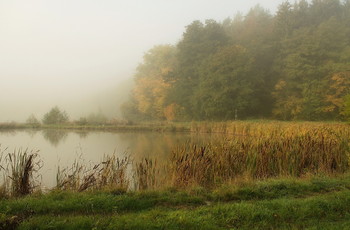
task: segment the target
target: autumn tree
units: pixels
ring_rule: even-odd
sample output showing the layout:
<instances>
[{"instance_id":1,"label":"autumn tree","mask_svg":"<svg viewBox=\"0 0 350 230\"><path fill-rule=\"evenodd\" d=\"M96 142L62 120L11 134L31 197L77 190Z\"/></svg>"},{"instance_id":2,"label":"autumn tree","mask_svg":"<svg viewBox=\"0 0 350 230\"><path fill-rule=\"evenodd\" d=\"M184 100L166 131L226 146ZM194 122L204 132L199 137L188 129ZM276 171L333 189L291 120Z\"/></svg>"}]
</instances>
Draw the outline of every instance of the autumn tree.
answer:
<instances>
[{"instance_id":1,"label":"autumn tree","mask_svg":"<svg viewBox=\"0 0 350 230\"><path fill-rule=\"evenodd\" d=\"M326 111L325 112L333 114L336 117L343 116L348 117L348 112L349 108L348 107L349 105L348 98L350 94L350 71L345 71L347 72L342 72L334 73L328 81L329 85L326 96L325 97L326 105L322 108Z\"/></svg>"},{"instance_id":2,"label":"autumn tree","mask_svg":"<svg viewBox=\"0 0 350 230\"><path fill-rule=\"evenodd\" d=\"M136 75L135 76L135 86L133 94L137 110L147 118L152 119L164 119L165 117L164 111L166 106L166 99L169 87L169 83L165 81L165 77L174 69L176 49L172 46L168 45L163 45L161 46L156 46L146 53L143 58L143 63L138 66Z\"/></svg>"}]
</instances>

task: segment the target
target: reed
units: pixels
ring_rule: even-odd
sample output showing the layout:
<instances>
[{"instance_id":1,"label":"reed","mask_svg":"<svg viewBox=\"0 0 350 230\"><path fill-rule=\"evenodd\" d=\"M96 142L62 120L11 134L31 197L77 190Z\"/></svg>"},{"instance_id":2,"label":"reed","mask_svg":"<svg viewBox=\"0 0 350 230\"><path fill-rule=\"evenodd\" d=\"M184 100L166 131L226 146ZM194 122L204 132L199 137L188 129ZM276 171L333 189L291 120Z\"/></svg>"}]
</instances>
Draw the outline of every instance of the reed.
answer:
<instances>
[{"instance_id":1,"label":"reed","mask_svg":"<svg viewBox=\"0 0 350 230\"><path fill-rule=\"evenodd\" d=\"M18 149L6 154L3 150L0 155L0 165L1 163L0 171L3 177L1 187L1 196L4 197L11 196L15 197L27 195L32 193L36 189L40 189L40 176L38 172L42 166L42 162L39 158L38 151L33 151L29 152L28 149L22 150L23 149Z\"/></svg>"},{"instance_id":2,"label":"reed","mask_svg":"<svg viewBox=\"0 0 350 230\"><path fill-rule=\"evenodd\" d=\"M129 181L127 173L127 168L130 163L130 159L128 156L123 158L119 158L114 154L112 155L107 155L100 163L88 166L79 160L75 160L71 167L63 168L64 169L58 168L56 179L56 189L61 190L71 190L81 192L81 191L101 189L107 188L120 189L127 189L129 185Z\"/></svg>"},{"instance_id":3,"label":"reed","mask_svg":"<svg viewBox=\"0 0 350 230\"><path fill-rule=\"evenodd\" d=\"M161 172L160 174L161 169L157 163L156 159L143 158L140 162L136 162L135 165L135 179L134 181L135 185L134 187L138 190L153 190L159 187L162 182Z\"/></svg>"}]
</instances>

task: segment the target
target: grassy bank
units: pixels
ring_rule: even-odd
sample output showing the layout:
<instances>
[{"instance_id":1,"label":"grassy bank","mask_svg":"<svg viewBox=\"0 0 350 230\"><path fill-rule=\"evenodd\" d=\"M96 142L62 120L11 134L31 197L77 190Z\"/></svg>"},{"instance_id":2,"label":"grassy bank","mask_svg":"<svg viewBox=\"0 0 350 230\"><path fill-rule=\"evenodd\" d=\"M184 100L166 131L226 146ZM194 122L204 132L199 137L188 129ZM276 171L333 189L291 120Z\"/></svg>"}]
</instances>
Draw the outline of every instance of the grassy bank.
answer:
<instances>
[{"instance_id":1,"label":"grassy bank","mask_svg":"<svg viewBox=\"0 0 350 230\"><path fill-rule=\"evenodd\" d=\"M238 185L225 185L213 190L197 187L189 188L185 190L169 189L160 191L132 192L125 193L121 190L110 190L79 193L71 192L53 191L47 194L33 194L25 198L3 200L0 204L1 221L0 225L2 229L10 229L14 227L21 229L345 229L350 227L350 175L347 174L336 178L328 177L316 177L305 179L276 179Z\"/></svg>"}]
</instances>

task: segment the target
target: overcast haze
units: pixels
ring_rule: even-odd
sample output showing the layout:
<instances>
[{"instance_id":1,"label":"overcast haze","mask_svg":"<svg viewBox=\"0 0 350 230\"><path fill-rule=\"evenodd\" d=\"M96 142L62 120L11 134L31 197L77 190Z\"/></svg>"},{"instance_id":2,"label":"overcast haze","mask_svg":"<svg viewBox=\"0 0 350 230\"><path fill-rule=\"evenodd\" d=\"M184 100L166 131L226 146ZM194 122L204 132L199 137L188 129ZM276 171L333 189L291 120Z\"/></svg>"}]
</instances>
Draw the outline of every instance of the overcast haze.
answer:
<instances>
[{"instance_id":1,"label":"overcast haze","mask_svg":"<svg viewBox=\"0 0 350 230\"><path fill-rule=\"evenodd\" d=\"M142 0L122 1L112 0L95 1L89 0L0 0L0 78L1 82L0 97L0 121L24 121L32 112L39 118L52 107L56 105L65 110L75 119L90 112L95 112L100 109L110 117L118 116L119 98L123 96L130 87L126 81L132 78L135 68L142 60L143 54L155 45L164 44L175 44L180 40L186 26L195 20L213 19L220 21L228 17L232 17L238 11L245 14L252 7L257 4L269 9L273 13L282 1L230 0L186 0Z\"/></svg>"}]
</instances>

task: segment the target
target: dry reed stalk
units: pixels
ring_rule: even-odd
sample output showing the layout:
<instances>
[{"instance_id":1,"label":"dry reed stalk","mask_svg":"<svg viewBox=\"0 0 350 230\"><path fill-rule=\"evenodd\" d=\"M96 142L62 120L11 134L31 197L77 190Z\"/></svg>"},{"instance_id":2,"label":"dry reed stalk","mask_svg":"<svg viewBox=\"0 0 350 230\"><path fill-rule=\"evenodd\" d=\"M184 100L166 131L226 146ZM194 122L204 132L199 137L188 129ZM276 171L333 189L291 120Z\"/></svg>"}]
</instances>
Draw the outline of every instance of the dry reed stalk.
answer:
<instances>
[{"instance_id":1,"label":"dry reed stalk","mask_svg":"<svg viewBox=\"0 0 350 230\"><path fill-rule=\"evenodd\" d=\"M162 184L164 187L164 177L163 177L166 173L163 167L160 165L158 163L155 159L144 158L140 161L133 165L135 165L135 178L136 178L135 182L136 186L135 186L137 190L152 190L157 188ZM163 176L161 175L163 172Z\"/></svg>"},{"instance_id":2,"label":"dry reed stalk","mask_svg":"<svg viewBox=\"0 0 350 230\"><path fill-rule=\"evenodd\" d=\"M56 189L63 190L70 190L77 191L81 192L90 189L101 189L106 187L113 188L123 189L127 190L129 183L127 176L127 168L130 163L130 157L118 158L114 154L109 156L105 156L102 162L94 165L90 167L83 164L77 159L70 168L66 168L62 169L58 168L56 179Z\"/></svg>"},{"instance_id":3,"label":"dry reed stalk","mask_svg":"<svg viewBox=\"0 0 350 230\"><path fill-rule=\"evenodd\" d=\"M38 179L39 177L35 177L34 174L38 172L42 166L42 161L38 157L38 151L34 152L28 152L27 148L26 150L19 149L5 155L7 166L5 172L6 176L11 180L4 183L8 185L7 186L11 191L9 192L11 196L21 196L29 194L33 192L35 188L40 188L40 183Z\"/></svg>"},{"instance_id":4,"label":"dry reed stalk","mask_svg":"<svg viewBox=\"0 0 350 230\"><path fill-rule=\"evenodd\" d=\"M218 183L226 182L242 176L249 176L256 179L280 176L295 176L299 177L306 174L311 174L324 173L328 174L345 172L349 167L349 132L335 127L318 125L306 126L297 124L290 127L286 130L281 130L277 131L274 127L270 130L266 130L267 134L262 135L258 138L254 137L244 138L232 137L232 140L209 144L205 146L184 146L173 151L170 163L170 174L174 186L186 187L192 184L198 184L202 186L213 186ZM257 127L245 126L247 127L239 127L243 133L248 133Z\"/></svg>"}]
</instances>

